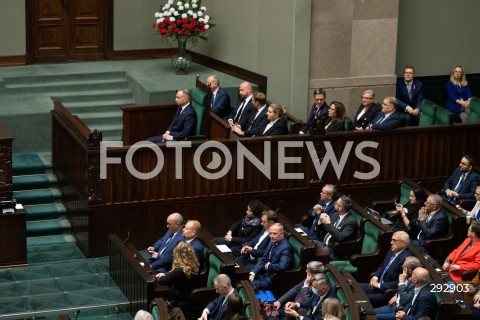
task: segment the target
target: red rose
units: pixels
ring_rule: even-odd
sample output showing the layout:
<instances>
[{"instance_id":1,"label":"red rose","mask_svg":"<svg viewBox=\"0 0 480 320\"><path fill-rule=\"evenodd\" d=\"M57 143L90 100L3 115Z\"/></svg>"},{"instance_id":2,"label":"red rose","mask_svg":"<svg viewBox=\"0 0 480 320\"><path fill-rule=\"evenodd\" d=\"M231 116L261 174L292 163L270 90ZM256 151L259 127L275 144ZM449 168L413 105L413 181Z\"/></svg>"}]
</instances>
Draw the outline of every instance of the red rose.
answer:
<instances>
[{"instance_id":1,"label":"red rose","mask_svg":"<svg viewBox=\"0 0 480 320\"><path fill-rule=\"evenodd\" d=\"M185 30L184 33L185 36L188 36L189 35L189 31L187 30Z\"/></svg>"},{"instance_id":2,"label":"red rose","mask_svg":"<svg viewBox=\"0 0 480 320\"><path fill-rule=\"evenodd\" d=\"M174 33L178 33L179 29L178 28L174 28L173 31Z\"/></svg>"},{"instance_id":3,"label":"red rose","mask_svg":"<svg viewBox=\"0 0 480 320\"><path fill-rule=\"evenodd\" d=\"M202 28L202 32L206 33L205 32L208 30L206 28Z\"/></svg>"},{"instance_id":4,"label":"red rose","mask_svg":"<svg viewBox=\"0 0 480 320\"><path fill-rule=\"evenodd\" d=\"M199 22L200 26L204 26L205 24L205 22L203 21L201 21Z\"/></svg>"},{"instance_id":5,"label":"red rose","mask_svg":"<svg viewBox=\"0 0 480 320\"><path fill-rule=\"evenodd\" d=\"M186 23L188 22L188 18L183 18L183 22Z\"/></svg>"},{"instance_id":6,"label":"red rose","mask_svg":"<svg viewBox=\"0 0 480 320\"><path fill-rule=\"evenodd\" d=\"M165 23L169 22L169 20L166 16L163 20L164 24Z\"/></svg>"},{"instance_id":7,"label":"red rose","mask_svg":"<svg viewBox=\"0 0 480 320\"><path fill-rule=\"evenodd\" d=\"M180 19L179 19L176 21L178 25L182 24L182 20Z\"/></svg>"},{"instance_id":8,"label":"red rose","mask_svg":"<svg viewBox=\"0 0 480 320\"><path fill-rule=\"evenodd\" d=\"M174 28L176 27L176 24L173 22L171 22L170 25L173 29Z\"/></svg>"},{"instance_id":9,"label":"red rose","mask_svg":"<svg viewBox=\"0 0 480 320\"><path fill-rule=\"evenodd\" d=\"M172 29L170 29L166 32L169 34L172 34Z\"/></svg>"},{"instance_id":10,"label":"red rose","mask_svg":"<svg viewBox=\"0 0 480 320\"><path fill-rule=\"evenodd\" d=\"M178 35L184 35L184 31L182 30L181 29L178 33L180 34Z\"/></svg>"},{"instance_id":11,"label":"red rose","mask_svg":"<svg viewBox=\"0 0 480 320\"><path fill-rule=\"evenodd\" d=\"M200 30L199 28L195 28L194 30L197 34Z\"/></svg>"}]
</instances>

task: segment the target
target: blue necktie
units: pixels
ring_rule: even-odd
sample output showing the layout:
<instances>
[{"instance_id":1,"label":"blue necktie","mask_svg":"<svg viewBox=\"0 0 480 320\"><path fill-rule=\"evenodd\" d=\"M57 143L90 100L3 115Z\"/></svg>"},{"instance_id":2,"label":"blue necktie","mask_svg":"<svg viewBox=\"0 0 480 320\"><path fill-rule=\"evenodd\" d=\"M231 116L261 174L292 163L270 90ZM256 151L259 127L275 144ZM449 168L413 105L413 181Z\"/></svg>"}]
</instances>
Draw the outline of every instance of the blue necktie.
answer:
<instances>
[{"instance_id":1,"label":"blue necktie","mask_svg":"<svg viewBox=\"0 0 480 320\"><path fill-rule=\"evenodd\" d=\"M480 209L477 213L476 218L478 220L480 220Z\"/></svg>"},{"instance_id":2,"label":"blue necktie","mask_svg":"<svg viewBox=\"0 0 480 320\"><path fill-rule=\"evenodd\" d=\"M386 267L385 268L379 280L379 283L383 283L383 280L384 276L388 270L391 264L395 258L395 255L393 255L390 260Z\"/></svg>"},{"instance_id":3,"label":"blue necktie","mask_svg":"<svg viewBox=\"0 0 480 320\"><path fill-rule=\"evenodd\" d=\"M462 174L461 178L460 178L459 182L454 190L456 192L458 192L460 189L463 183L465 178L465 174Z\"/></svg>"}]
</instances>

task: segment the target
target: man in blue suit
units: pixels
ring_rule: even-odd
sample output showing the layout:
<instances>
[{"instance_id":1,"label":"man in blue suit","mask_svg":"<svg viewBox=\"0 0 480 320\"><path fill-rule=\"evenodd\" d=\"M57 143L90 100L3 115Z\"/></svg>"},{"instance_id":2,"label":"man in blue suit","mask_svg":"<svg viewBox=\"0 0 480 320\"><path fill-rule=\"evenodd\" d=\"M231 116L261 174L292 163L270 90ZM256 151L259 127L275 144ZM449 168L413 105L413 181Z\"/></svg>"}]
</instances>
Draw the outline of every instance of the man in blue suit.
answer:
<instances>
[{"instance_id":1,"label":"man in blue suit","mask_svg":"<svg viewBox=\"0 0 480 320\"><path fill-rule=\"evenodd\" d=\"M375 272L369 283L360 283L363 289L369 298L374 308L382 306L386 304L384 294L386 290L391 289L397 290L399 275L403 273L403 265L406 258L407 257L412 255L408 248L409 242L410 242L409 235L403 231L397 231L392 235L391 246L391 250L388 251L383 261Z\"/></svg>"},{"instance_id":2,"label":"man in blue suit","mask_svg":"<svg viewBox=\"0 0 480 320\"><path fill-rule=\"evenodd\" d=\"M191 104L191 95L188 89L179 89L176 94L176 103L178 106L176 114L172 122L165 133L162 135L151 137L145 140L155 143L171 140L183 140L187 137L195 134L197 119L196 113Z\"/></svg>"},{"instance_id":3,"label":"man in blue suit","mask_svg":"<svg viewBox=\"0 0 480 320\"><path fill-rule=\"evenodd\" d=\"M317 237L317 228L320 217L322 213L326 213L331 217L335 211L335 203L336 199L334 197L336 190L334 185L330 184L325 184L322 189L320 193L320 197L317 203L307 213L309 219L306 221L312 221L308 228L306 232L312 240L319 240Z\"/></svg>"},{"instance_id":4,"label":"man in blue suit","mask_svg":"<svg viewBox=\"0 0 480 320\"><path fill-rule=\"evenodd\" d=\"M253 92L251 83L247 82L240 83L239 92L240 97L236 104L234 109L230 113L227 122L233 130L234 125L237 124L241 127L242 130L246 130L248 125L249 120L251 116L255 111L252 102Z\"/></svg>"},{"instance_id":5,"label":"man in blue suit","mask_svg":"<svg viewBox=\"0 0 480 320\"><path fill-rule=\"evenodd\" d=\"M207 78L207 83L210 87L212 92L211 111L223 119L226 120L228 116L231 111L231 106L230 97L228 93L224 89L220 87L220 83L218 78L216 75L212 75Z\"/></svg>"},{"instance_id":6,"label":"man in blue suit","mask_svg":"<svg viewBox=\"0 0 480 320\"><path fill-rule=\"evenodd\" d=\"M315 126L316 122L328 117L328 106L326 102L326 91L322 88L316 88L313 92L315 103L313 104L305 126L298 133L303 134L311 133L311 131Z\"/></svg>"},{"instance_id":7,"label":"man in blue suit","mask_svg":"<svg viewBox=\"0 0 480 320\"><path fill-rule=\"evenodd\" d=\"M270 243L269 230L271 226L278 222L278 218L277 213L274 210L264 211L261 218L261 222L265 232L259 234L253 239L251 241L244 244L240 251L241 256L238 257L237 260L246 266L252 268L256 263L258 259L262 257Z\"/></svg>"},{"instance_id":8,"label":"man in blue suit","mask_svg":"<svg viewBox=\"0 0 480 320\"><path fill-rule=\"evenodd\" d=\"M250 271L249 280L254 288L258 290L272 290L273 286L272 277L274 274L283 272L289 269L293 260L293 249L288 240L284 235L284 230L283 225L276 223L270 227L269 234L271 242L265 251L264 255L262 257Z\"/></svg>"},{"instance_id":9,"label":"man in blue suit","mask_svg":"<svg viewBox=\"0 0 480 320\"><path fill-rule=\"evenodd\" d=\"M200 270L204 269L203 268L204 258L204 246L201 240L197 237L199 232L200 232L201 226L200 222L196 220L188 220L183 229L183 234L185 241L191 244L193 248L198 261L200 266Z\"/></svg>"},{"instance_id":10,"label":"man in blue suit","mask_svg":"<svg viewBox=\"0 0 480 320\"><path fill-rule=\"evenodd\" d=\"M226 315L227 307L227 300L230 295L236 291L232 286L230 278L224 274L218 274L214 279L214 286L217 293L221 295L209 303L203 311L202 314L198 320L224 320Z\"/></svg>"},{"instance_id":11,"label":"man in blue suit","mask_svg":"<svg viewBox=\"0 0 480 320\"><path fill-rule=\"evenodd\" d=\"M260 135L264 132L266 127L270 121L269 121L267 117L267 113L268 107L266 103L266 97L264 93L260 92L253 93L252 104L255 110L256 111L252 113L245 130L244 128L243 131L239 124L235 124L232 128L234 132L241 136L250 137L256 135Z\"/></svg>"},{"instance_id":12,"label":"man in blue suit","mask_svg":"<svg viewBox=\"0 0 480 320\"><path fill-rule=\"evenodd\" d=\"M392 130L401 126L402 124L402 120L400 115L397 111L399 106L398 101L395 97L386 97L383 101L381 110L375 118L370 125L370 129L377 130L387 131Z\"/></svg>"},{"instance_id":13,"label":"man in blue suit","mask_svg":"<svg viewBox=\"0 0 480 320\"><path fill-rule=\"evenodd\" d=\"M436 319L437 311L437 303L435 295L429 283L429 274L428 270L422 267L419 267L414 270L412 274L412 281L415 285L415 293L411 302L407 304L403 310L399 311L395 314L396 319L403 320L411 320L418 319L422 317L428 317L431 319Z\"/></svg>"},{"instance_id":14,"label":"man in blue suit","mask_svg":"<svg viewBox=\"0 0 480 320\"><path fill-rule=\"evenodd\" d=\"M465 155L461 160L459 166L455 170L448 180L444 183L443 187L444 191L443 199L452 203L452 204L456 204L460 200L475 200L475 194L476 188L480 183L478 174L472 170L475 163L475 159L469 155Z\"/></svg>"},{"instance_id":15,"label":"man in blue suit","mask_svg":"<svg viewBox=\"0 0 480 320\"><path fill-rule=\"evenodd\" d=\"M404 78L397 81L396 92L396 97L398 100L399 107L401 111L405 113L406 121L407 126L417 126L419 122L419 117L421 113L422 108L423 94L423 87L422 83L414 78L415 70L413 66L406 66L404 70Z\"/></svg>"},{"instance_id":16,"label":"man in blue suit","mask_svg":"<svg viewBox=\"0 0 480 320\"><path fill-rule=\"evenodd\" d=\"M173 257L173 251L175 247L180 241L184 241L183 232L182 233L183 223L183 218L181 214L177 213L171 213L167 218L167 227L168 229L165 235L160 239L152 246L146 249L151 256L149 260L150 265L155 271L164 273L170 271L172 263Z\"/></svg>"}]
</instances>

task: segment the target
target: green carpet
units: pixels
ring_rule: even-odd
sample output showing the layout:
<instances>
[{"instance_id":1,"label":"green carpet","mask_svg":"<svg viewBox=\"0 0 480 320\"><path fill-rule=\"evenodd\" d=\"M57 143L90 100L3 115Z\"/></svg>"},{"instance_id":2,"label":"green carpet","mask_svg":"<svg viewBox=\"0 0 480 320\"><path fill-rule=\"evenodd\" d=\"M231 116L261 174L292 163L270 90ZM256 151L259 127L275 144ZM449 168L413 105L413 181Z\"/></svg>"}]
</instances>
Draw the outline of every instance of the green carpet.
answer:
<instances>
[{"instance_id":1,"label":"green carpet","mask_svg":"<svg viewBox=\"0 0 480 320\"><path fill-rule=\"evenodd\" d=\"M12 159L12 170L14 176L21 175L25 175L38 174L45 173L47 166L37 154L13 154Z\"/></svg>"},{"instance_id":2,"label":"green carpet","mask_svg":"<svg viewBox=\"0 0 480 320\"><path fill-rule=\"evenodd\" d=\"M17 199L17 203L20 203L24 205L33 204L40 204L53 202L61 198L61 194L58 189L50 188L46 189L28 190L18 191L14 191L13 194L14 198Z\"/></svg>"},{"instance_id":3,"label":"green carpet","mask_svg":"<svg viewBox=\"0 0 480 320\"><path fill-rule=\"evenodd\" d=\"M14 190L22 190L29 189L46 188L57 182L56 177L52 174L39 174L35 175L28 175L14 176L13 178L12 185Z\"/></svg>"},{"instance_id":4,"label":"green carpet","mask_svg":"<svg viewBox=\"0 0 480 320\"><path fill-rule=\"evenodd\" d=\"M55 244L61 244L71 242L75 242L74 238L70 235L66 234L68 235L52 235L46 236L28 237L27 240L27 248L38 246L41 246ZM57 259L58 261L58 256Z\"/></svg>"},{"instance_id":5,"label":"green carpet","mask_svg":"<svg viewBox=\"0 0 480 320\"><path fill-rule=\"evenodd\" d=\"M58 219L57 220L53 220L31 221L27 221L26 228L28 237L43 235L62 234L69 230L71 226L67 219Z\"/></svg>"},{"instance_id":6,"label":"green carpet","mask_svg":"<svg viewBox=\"0 0 480 320\"><path fill-rule=\"evenodd\" d=\"M49 204L29 205L25 205L24 208L27 214L27 220L30 221L42 220L53 219L58 219L61 215L65 215L67 209L60 203L47 203Z\"/></svg>"}]
</instances>

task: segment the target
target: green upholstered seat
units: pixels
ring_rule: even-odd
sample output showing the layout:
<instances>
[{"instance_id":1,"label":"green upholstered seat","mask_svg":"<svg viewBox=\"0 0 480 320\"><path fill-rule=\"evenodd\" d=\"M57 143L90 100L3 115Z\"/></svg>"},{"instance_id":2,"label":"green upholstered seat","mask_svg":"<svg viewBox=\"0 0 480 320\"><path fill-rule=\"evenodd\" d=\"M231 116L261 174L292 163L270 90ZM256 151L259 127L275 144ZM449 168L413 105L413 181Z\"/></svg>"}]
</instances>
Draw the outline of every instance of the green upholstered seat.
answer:
<instances>
[{"instance_id":1,"label":"green upholstered seat","mask_svg":"<svg viewBox=\"0 0 480 320\"><path fill-rule=\"evenodd\" d=\"M239 295L243 303L245 310L245 315L249 320L251 317L251 311L250 302L248 301L248 297L246 292L244 288L242 287L241 286L238 290Z\"/></svg>"},{"instance_id":2,"label":"green upholstered seat","mask_svg":"<svg viewBox=\"0 0 480 320\"><path fill-rule=\"evenodd\" d=\"M207 282L207 287L211 287L210 288L214 287L214 279L220 272L222 262L221 261L215 254L211 253L208 260L209 262L209 266Z\"/></svg>"},{"instance_id":3,"label":"green upholstered seat","mask_svg":"<svg viewBox=\"0 0 480 320\"><path fill-rule=\"evenodd\" d=\"M431 101L425 98L422 102L422 112L420 116L419 125L420 126L427 126L434 125L436 122L436 114L438 107L438 105Z\"/></svg>"},{"instance_id":4,"label":"green upholstered seat","mask_svg":"<svg viewBox=\"0 0 480 320\"><path fill-rule=\"evenodd\" d=\"M207 94L203 91L196 87L192 91L192 106L196 113L197 119L196 127L194 136L187 137L186 140L206 139L205 132L205 105L207 97Z\"/></svg>"},{"instance_id":5,"label":"green upholstered seat","mask_svg":"<svg viewBox=\"0 0 480 320\"><path fill-rule=\"evenodd\" d=\"M400 196L399 203L404 204L408 202L409 201L410 191L412 190L407 183L402 183L400 186Z\"/></svg>"},{"instance_id":6,"label":"green upholstered seat","mask_svg":"<svg viewBox=\"0 0 480 320\"><path fill-rule=\"evenodd\" d=\"M444 108L438 107L436 113L436 124L439 125L450 125L454 123L454 116L451 112Z\"/></svg>"},{"instance_id":7,"label":"green upholstered seat","mask_svg":"<svg viewBox=\"0 0 480 320\"><path fill-rule=\"evenodd\" d=\"M472 97L470 101L470 111L467 118L467 122L472 123L476 122L480 122L480 99L476 97Z\"/></svg>"},{"instance_id":8,"label":"green upholstered seat","mask_svg":"<svg viewBox=\"0 0 480 320\"><path fill-rule=\"evenodd\" d=\"M166 319L161 319L160 313L158 308L157 305L154 305L152 308L151 312L154 319L155 320L164 320Z\"/></svg>"},{"instance_id":9,"label":"green upholstered seat","mask_svg":"<svg viewBox=\"0 0 480 320\"><path fill-rule=\"evenodd\" d=\"M353 129L353 124L352 120L348 117L347 116L344 120L345 131L353 131L354 127Z\"/></svg>"},{"instance_id":10,"label":"green upholstered seat","mask_svg":"<svg viewBox=\"0 0 480 320\"><path fill-rule=\"evenodd\" d=\"M289 241L293 248L294 253L293 262L292 268L295 269L299 268L301 261L301 251L303 246L295 237L291 236L289 237Z\"/></svg>"}]
</instances>

